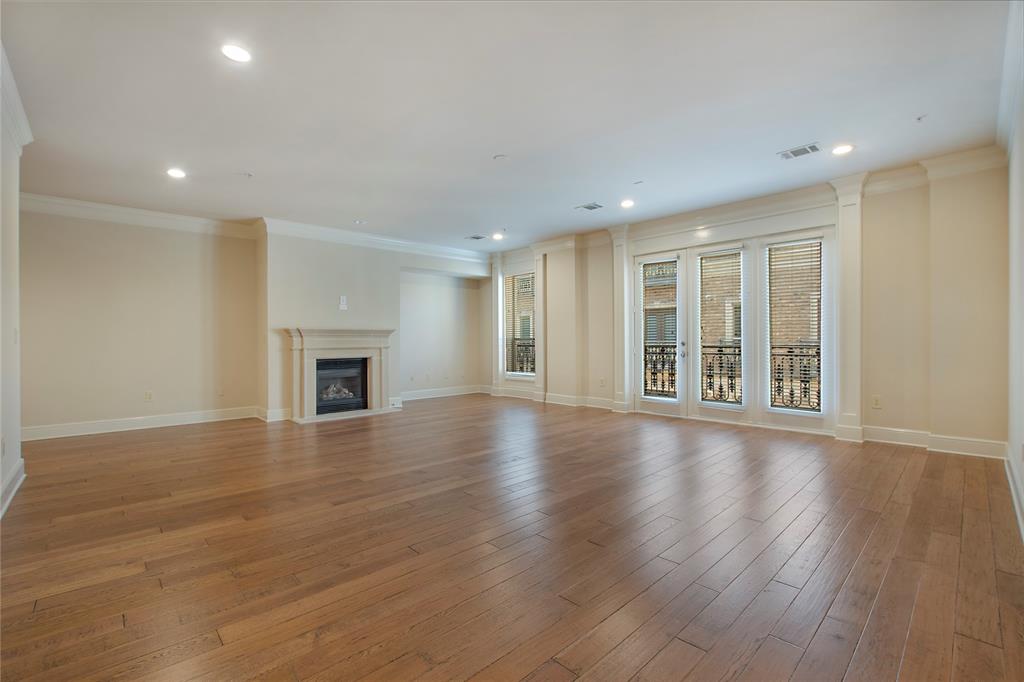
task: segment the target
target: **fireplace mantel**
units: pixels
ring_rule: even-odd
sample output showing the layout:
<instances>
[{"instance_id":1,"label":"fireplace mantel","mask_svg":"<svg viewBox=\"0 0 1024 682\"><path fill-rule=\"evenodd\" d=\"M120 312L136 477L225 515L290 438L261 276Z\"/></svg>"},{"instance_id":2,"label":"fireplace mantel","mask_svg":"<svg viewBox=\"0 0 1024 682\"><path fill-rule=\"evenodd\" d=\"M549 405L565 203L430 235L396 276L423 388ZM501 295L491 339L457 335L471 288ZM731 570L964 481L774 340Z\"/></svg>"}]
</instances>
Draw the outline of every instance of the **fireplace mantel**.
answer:
<instances>
[{"instance_id":1,"label":"fireplace mantel","mask_svg":"<svg viewBox=\"0 0 1024 682\"><path fill-rule=\"evenodd\" d=\"M355 417L385 412L398 408L392 405L389 391L391 351L390 340L395 330L379 329L346 329L290 328L285 330L291 340L292 362L292 422L305 423ZM316 360L321 359L342 359L347 358L367 358L368 409L320 415L316 415Z\"/></svg>"}]
</instances>

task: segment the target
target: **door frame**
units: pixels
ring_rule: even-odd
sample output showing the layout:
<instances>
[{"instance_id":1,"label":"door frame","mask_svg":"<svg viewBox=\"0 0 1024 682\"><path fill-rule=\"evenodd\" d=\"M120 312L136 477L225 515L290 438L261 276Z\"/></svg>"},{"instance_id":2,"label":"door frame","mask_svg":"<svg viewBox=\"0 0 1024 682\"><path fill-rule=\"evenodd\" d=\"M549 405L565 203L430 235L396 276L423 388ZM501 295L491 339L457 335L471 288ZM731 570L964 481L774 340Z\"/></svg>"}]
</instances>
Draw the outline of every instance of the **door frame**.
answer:
<instances>
[{"instance_id":1,"label":"door frame","mask_svg":"<svg viewBox=\"0 0 1024 682\"><path fill-rule=\"evenodd\" d=\"M633 260L633 326L635 343L633 348L632 371L635 378L631 404L633 411L683 417L687 415L688 391L688 347L689 313L687 305L688 298L686 294L687 278L687 259L685 250L673 250L664 252L635 256ZM676 261L676 360L676 398L647 397L643 395L644 385L644 362L643 358L644 340L643 292L643 264Z\"/></svg>"}]
</instances>

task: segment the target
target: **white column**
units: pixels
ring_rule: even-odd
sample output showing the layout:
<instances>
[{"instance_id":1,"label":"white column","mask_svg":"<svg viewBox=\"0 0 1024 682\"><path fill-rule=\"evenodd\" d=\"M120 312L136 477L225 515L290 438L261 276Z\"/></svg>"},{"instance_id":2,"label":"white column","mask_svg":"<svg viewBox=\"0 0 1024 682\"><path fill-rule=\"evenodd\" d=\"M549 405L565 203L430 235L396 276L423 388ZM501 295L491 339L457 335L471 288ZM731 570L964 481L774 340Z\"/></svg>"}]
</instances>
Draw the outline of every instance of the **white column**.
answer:
<instances>
[{"instance_id":1,"label":"white column","mask_svg":"<svg viewBox=\"0 0 1024 682\"><path fill-rule=\"evenodd\" d=\"M534 294L535 316L534 324L535 348L535 376L534 401L545 402L547 381L546 366L546 342L547 336L546 307L545 251L534 249L534 263L535 289Z\"/></svg>"},{"instance_id":2,"label":"white column","mask_svg":"<svg viewBox=\"0 0 1024 682\"><path fill-rule=\"evenodd\" d=\"M491 255L491 312L492 346L490 351L492 355L491 368L492 372L490 390L493 395L502 395L504 352L504 341L502 297L503 277L502 264L503 258L501 253Z\"/></svg>"},{"instance_id":3,"label":"white column","mask_svg":"<svg viewBox=\"0 0 1024 682\"><path fill-rule=\"evenodd\" d=\"M836 234L838 274L835 280L837 288L836 353L835 369L836 373L836 438L860 442L863 438L863 419L861 393L862 228L861 222L863 186L867 173L861 173L830 181L837 194L837 213Z\"/></svg>"},{"instance_id":4,"label":"white column","mask_svg":"<svg viewBox=\"0 0 1024 682\"><path fill-rule=\"evenodd\" d=\"M631 291L632 271L628 242L628 225L609 228L613 244L613 351L614 393L612 409L618 412L626 412L631 410L632 325L632 295Z\"/></svg>"}]
</instances>

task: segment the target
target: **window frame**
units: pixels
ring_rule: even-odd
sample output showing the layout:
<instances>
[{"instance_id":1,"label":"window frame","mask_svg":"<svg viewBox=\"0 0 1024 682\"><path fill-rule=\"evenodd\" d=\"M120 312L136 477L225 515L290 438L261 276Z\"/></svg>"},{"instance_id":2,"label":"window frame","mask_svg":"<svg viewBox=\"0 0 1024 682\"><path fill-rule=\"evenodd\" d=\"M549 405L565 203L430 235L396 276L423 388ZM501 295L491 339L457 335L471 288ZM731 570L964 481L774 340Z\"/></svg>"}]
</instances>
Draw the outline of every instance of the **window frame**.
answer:
<instances>
[{"instance_id":1,"label":"window frame","mask_svg":"<svg viewBox=\"0 0 1024 682\"><path fill-rule=\"evenodd\" d=\"M687 352L684 333L687 328L687 303L683 295L686 285L687 261L685 251L669 251L638 256L633 258L634 282L634 315L633 325L634 353L633 366L634 386L632 400L636 411L664 414L681 415L688 401L688 370L686 358L677 357L680 352ZM644 379L645 373L643 350L644 343L643 266L650 263L676 262L676 344L677 360L676 397L660 396L649 396L644 394Z\"/></svg>"},{"instance_id":2,"label":"window frame","mask_svg":"<svg viewBox=\"0 0 1024 682\"><path fill-rule=\"evenodd\" d=\"M499 314L499 322L501 330L499 341L499 355L503 376L508 380L514 381L533 382L537 376L536 372L515 372L508 369L507 347L508 331L505 326L506 314L507 292L505 283L507 278L521 277L528 275L532 275L534 279L534 290L535 294L533 315L534 323L531 330L536 345L537 341L536 330L537 302L536 297L537 275L531 263L529 268L510 268L503 272L499 280L501 289L499 299L500 303Z\"/></svg>"}]
</instances>

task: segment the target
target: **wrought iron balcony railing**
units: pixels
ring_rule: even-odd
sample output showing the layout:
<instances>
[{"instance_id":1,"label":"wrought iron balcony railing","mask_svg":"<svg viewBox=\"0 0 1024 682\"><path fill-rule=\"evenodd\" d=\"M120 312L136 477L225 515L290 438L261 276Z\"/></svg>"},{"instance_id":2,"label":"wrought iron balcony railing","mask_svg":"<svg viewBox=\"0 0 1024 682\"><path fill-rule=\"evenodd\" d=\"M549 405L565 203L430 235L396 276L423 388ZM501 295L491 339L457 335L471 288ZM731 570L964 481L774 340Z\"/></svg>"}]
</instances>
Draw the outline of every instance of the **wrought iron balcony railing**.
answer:
<instances>
[{"instance_id":1,"label":"wrought iron balcony railing","mask_svg":"<svg viewBox=\"0 0 1024 682\"><path fill-rule=\"evenodd\" d=\"M821 408L821 351L819 345L801 344L803 345L772 346L770 350L771 371L771 406L819 412Z\"/></svg>"},{"instance_id":2,"label":"wrought iron balcony railing","mask_svg":"<svg viewBox=\"0 0 1024 682\"><path fill-rule=\"evenodd\" d=\"M506 370L509 372L535 374L536 361L535 352L535 340L532 338L513 338L507 340L507 366Z\"/></svg>"},{"instance_id":3,"label":"wrought iron balcony railing","mask_svg":"<svg viewBox=\"0 0 1024 682\"><path fill-rule=\"evenodd\" d=\"M741 346L733 344L725 345L703 345L701 356L701 400L734 404L742 404L742 365Z\"/></svg>"},{"instance_id":4,"label":"wrought iron balcony railing","mask_svg":"<svg viewBox=\"0 0 1024 682\"><path fill-rule=\"evenodd\" d=\"M644 396L676 398L677 356L677 348L675 344L651 343L644 343Z\"/></svg>"}]
</instances>

